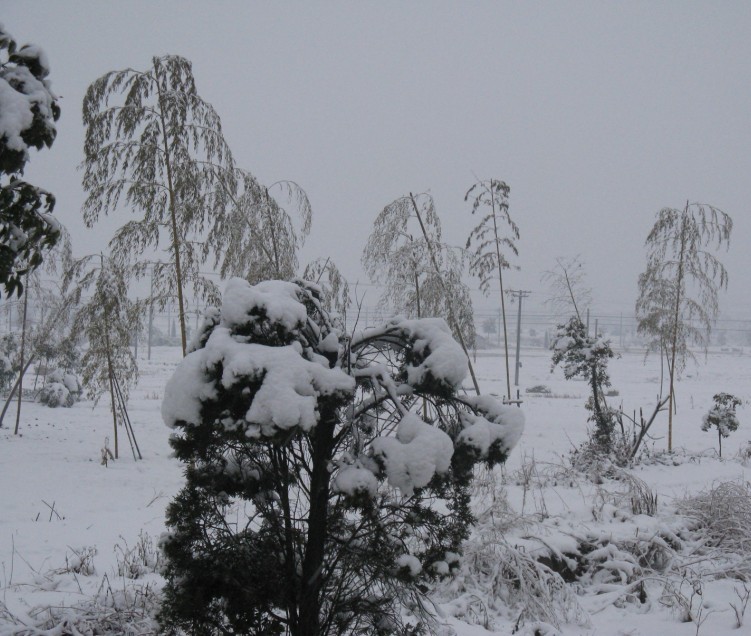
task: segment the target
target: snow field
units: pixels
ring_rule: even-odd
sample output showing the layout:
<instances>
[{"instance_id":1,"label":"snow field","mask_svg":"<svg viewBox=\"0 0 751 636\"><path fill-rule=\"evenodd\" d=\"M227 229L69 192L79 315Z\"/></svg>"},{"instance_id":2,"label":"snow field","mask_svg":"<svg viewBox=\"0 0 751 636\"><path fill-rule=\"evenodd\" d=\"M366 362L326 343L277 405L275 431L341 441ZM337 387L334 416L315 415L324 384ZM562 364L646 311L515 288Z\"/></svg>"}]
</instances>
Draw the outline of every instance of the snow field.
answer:
<instances>
[{"instance_id":1,"label":"snow field","mask_svg":"<svg viewBox=\"0 0 751 636\"><path fill-rule=\"evenodd\" d=\"M524 618L518 633L611 635L690 634L740 634L751 625L751 609L745 627L738 631L731 603L739 604L736 592L743 590L741 582L731 578L715 580L701 572L716 571L718 564L703 558L691 568L697 576L675 577L669 581L644 575L645 603L634 600L642 591L619 578L642 567L618 547L631 540L655 547L660 536L684 532L688 521L676 513L676 502L725 481L747 483L750 469L737 456L751 438L748 402L751 370L750 354L714 352L697 368L690 365L678 386L678 412L674 420L674 456L664 456L667 415L661 413L651 433L660 438L647 444L654 458L624 473L620 480L604 478L600 484L569 471L567 454L585 439L587 384L563 379L561 370L550 373L550 351L523 350L520 383L527 426L504 469L486 477L475 489L479 524L465 553L479 565L494 562L493 568L469 572L435 591L446 621L459 636L511 633L526 605L536 601L531 587L525 599L503 581L510 571L536 567L529 556L545 552L563 557L577 550L577 540L587 536L594 549L581 559L591 571L586 581L558 590L547 588L558 621ZM24 402L19 437L12 434L15 408L9 410L0 433L0 469L3 479L0 514L0 634L26 634L24 626L44 618L43 606L69 607L92 597L120 594L133 600L133 585L158 587L160 579L148 569L136 582L117 572L125 553L143 542L139 534L155 542L164 529L164 508L182 484L182 466L170 457L169 434L159 415L166 385L180 357L178 348L155 348L151 361L139 360L141 378L129 401L129 414L145 460L134 462L126 436L120 431L120 458L105 467L99 462L106 437L115 450L106 395L94 409L89 401L64 410ZM659 360L631 351L609 364L614 387L621 395L609 398L610 404L651 414L659 387ZM723 460L716 457L716 434L701 431L702 418L712 405L712 396L724 390L745 400L738 412L741 427L723 442ZM483 392L504 393L503 360L495 353L478 355L476 368ZM640 479L656 496L657 515L634 514L631 501ZM524 389L541 383L551 387L550 397L526 394ZM694 621L682 622L681 598L693 603Z\"/></svg>"}]
</instances>

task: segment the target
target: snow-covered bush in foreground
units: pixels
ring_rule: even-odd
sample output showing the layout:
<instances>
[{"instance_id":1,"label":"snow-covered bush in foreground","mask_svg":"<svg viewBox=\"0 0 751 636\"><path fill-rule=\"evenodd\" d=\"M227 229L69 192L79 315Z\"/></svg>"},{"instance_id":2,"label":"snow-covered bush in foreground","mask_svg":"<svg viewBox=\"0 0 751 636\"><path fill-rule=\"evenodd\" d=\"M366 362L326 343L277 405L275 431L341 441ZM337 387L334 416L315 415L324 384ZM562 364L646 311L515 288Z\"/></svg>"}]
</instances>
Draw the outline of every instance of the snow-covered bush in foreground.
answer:
<instances>
[{"instance_id":1,"label":"snow-covered bush in foreground","mask_svg":"<svg viewBox=\"0 0 751 636\"><path fill-rule=\"evenodd\" d=\"M430 617L423 598L426 582L457 571L462 544L471 526L469 483L475 462L502 463L523 431L523 413L490 397L458 395L467 367L466 358L443 320L393 319L381 327L347 336L335 327L321 303L320 289L310 283L269 281L254 286L234 278L226 289L221 310L208 317L185 358L166 387L162 411L166 424L176 429L171 442L177 457L186 463L186 485L167 510L170 532L163 538L167 582L161 619L166 632L212 633L373 634L404 632L404 612L413 614L416 634Z\"/></svg>"},{"instance_id":2,"label":"snow-covered bush in foreground","mask_svg":"<svg viewBox=\"0 0 751 636\"><path fill-rule=\"evenodd\" d=\"M21 180L31 147L38 149L51 146L56 136L56 122L60 114L57 98L52 91L48 77L50 68L47 57L38 46L29 44L20 47L0 23L0 282L9 296L23 290L22 278L26 273L35 269L41 264L43 254L58 241L62 228L52 215L55 199L52 194Z\"/></svg>"}]
</instances>

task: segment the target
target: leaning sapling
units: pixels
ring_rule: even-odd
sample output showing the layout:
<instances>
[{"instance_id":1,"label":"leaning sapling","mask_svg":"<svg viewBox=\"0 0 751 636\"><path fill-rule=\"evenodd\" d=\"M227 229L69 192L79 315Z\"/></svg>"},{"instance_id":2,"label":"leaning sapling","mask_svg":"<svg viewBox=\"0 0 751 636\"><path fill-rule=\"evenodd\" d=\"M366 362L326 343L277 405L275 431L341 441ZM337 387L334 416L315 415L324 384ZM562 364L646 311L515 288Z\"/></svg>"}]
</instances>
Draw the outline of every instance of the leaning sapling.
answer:
<instances>
[{"instance_id":1,"label":"leaning sapling","mask_svg":"<svg viewBox=\"0 0 751 636\"><path fill-rule=\"evenodd\" d=\"M719 456L722 457L722 439L727 437L738 428L739 424L736 414L736 407L741 405L742 401L738 398L728 393L721 392L713 396L714 405L703 418L702 423L702 430L707 431L712 427L716 427L718 432L719 450Z\"/></svg>"}]
</instances>

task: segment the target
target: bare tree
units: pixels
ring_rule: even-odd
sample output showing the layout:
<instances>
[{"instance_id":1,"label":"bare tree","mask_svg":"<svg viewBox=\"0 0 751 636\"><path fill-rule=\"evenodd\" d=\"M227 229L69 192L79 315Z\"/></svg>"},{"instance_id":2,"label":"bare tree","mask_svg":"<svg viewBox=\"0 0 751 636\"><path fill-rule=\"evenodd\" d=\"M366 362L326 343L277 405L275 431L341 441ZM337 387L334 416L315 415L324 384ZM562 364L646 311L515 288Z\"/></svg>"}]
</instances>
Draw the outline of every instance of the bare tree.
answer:
<instances>
[{"instance_id":1,"label":"bare tree","mask_svg":"<svg viewBox=\"0 0 751 636\"><path fill-rule=\"evenodd\" d=\"M112 253L121 262L128 262L148 249L157 249L166 239L170 253L170 266L164 269L169 286L157 291L160 298L167 296L168 289L176 291L183 353L186 348L186 315L184 289L190 282L197 297L219 297L211 282L200 276L199 267L209 255L212 245L204 239L211 226L223 220L236 188L236 177L231 152L223 136L220 119L213 107L198 95L190 62L180 56L153 57L151 67L144 72L130 68L105 74L89 86L83 104L83 118L86 129L83 187L88 194L83 210L85 222L91 227L102 215L115 211L121 202L129 208L142 213L142 218L129 222L118 230L111 243ZM137 275L144 275L148 267L134 270Z\"/></svg>"},{"instance_id":2,"label":"bare tree","mask_svg":"<svg viewBox=\"0 0 751 636\"><path fill-rule=\"evenodd\" d=\"M572 257L556 257L554 268L543 273L542 280L549 285L550 295L546 302L554 313L560 318L566 319L575 315L583 323L582 311L592 303L592 290L586 283L586 277L584 265L580 255Z\"/></svg>"},{"instance_id":3,"label":"bare tree","mask_svg":"<svg viewBox=\"0 0 751 636\"><path fill-rule=\"evenodd\" d=\"M650 337L649 348L666 352L669 376L668 431L668 451L672 451L672 426L675 407L675 381L677 373L684 368L687 360L692 357L691 344L706 349L712 325L719 311L718 291L727 287L728 277L726 269L710 250L728 247L732 228L732 219L724 212L710 205L687 202L683 209L664 208L658 213L656 221L646 240L647 254L647 269L638 277L639 295L636 305L638 332Z\"/></svg>"},{"instance_id":4,"label":"bare tree","mask_svg":"<svg viewBox=\"0 0 751 636\"><path fill-rule=\"evenodd\" d=\"M472 214L480 212L483 216L479 224L471 231L466 244L467 249L474 245L474 251L470 259L470 272L480 278L480 287L484 294L488 295L491 282L498 278L504 342L504 349L508 399L511 399L510 373L503 277L503 270L512 267L503 252L509 251L516 256L518 252L515 241L519 239L519 228L510 216L508 198L510 187L503 181L492 179L475 183L466 193L465 201L472 199ZM503 235L506 229L510 232L510 236Z\"/></svg>"}]
</instances>

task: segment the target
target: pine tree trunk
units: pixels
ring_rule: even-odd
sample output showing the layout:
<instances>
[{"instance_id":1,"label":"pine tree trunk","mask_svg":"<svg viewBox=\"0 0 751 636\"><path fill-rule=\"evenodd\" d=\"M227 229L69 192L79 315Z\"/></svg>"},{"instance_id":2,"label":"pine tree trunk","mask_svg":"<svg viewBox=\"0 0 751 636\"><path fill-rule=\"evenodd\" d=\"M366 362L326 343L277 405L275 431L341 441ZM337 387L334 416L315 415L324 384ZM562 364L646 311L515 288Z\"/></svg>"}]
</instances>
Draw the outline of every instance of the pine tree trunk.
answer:
<instances>
[{"instance_id":1,"label":"pine tree trunk","mask_svg":"<svg viewBox=\"0 0 751 636\"><path fill-rule=\"evenodd\" d=\"M312 436L312 470L310 486L310 511L308 517L308 533L305 554L303 562L299 606L299 623L296 630L292 632L293 636L318 636L320 632L321 591L323 583L322 574L325 552L325 544L328 528L328 502L330 491L330 479L329 464L331 459L336 419L334 412L323 411L321 419Z\"/></svg>"}]
</instances>

